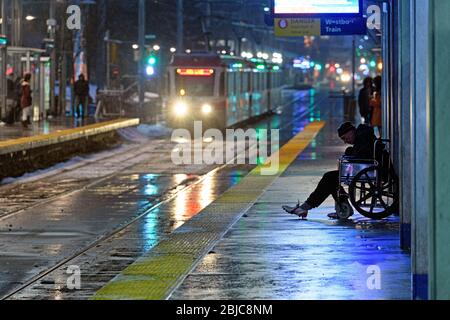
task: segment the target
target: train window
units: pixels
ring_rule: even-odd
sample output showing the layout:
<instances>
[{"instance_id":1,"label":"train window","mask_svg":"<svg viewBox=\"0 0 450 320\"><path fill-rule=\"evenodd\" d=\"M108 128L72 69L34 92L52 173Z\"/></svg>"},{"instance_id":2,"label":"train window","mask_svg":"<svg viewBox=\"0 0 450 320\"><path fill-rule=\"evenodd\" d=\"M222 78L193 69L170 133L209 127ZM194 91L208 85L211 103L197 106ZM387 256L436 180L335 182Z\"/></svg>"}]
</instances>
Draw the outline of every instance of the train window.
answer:
<instances>
[{"instance_id":1,"label":"train window","mask_svg":"<svg viewBox=\"0 0 450 320\"><path fill-rule=\"evenodd\" d=\"M261 73L257 72L252 75L254 75L253 80L253 90L255 91L259 91L259 82L260 74Z\"/></svg>"},{"instance_id":2,"label":"train window","mask_svg":"<svg viewBox=\"0 0 450 320\"><path fill-rule=\"evenodd\" d=\"M245 92L249 92L250 91L249 80L249 74L246 72L244 72L243 75L243 84L244 90Z\"/></svg>"},{"instance_id":3,"label":"train window","mask_svg":"<svg viewBox=\"0 0 450 320\"><path fill-rule=\"evenodd\" d=\"M176 74L176 92L179 93L183 90L187 96L214 96L214 76L187 76Z\"/></svg>"},{"instance_id":4,"label":"train window","mask_svg":"<svg viewBox=\"0 0 450 320\"><path fill-rule=\"evenodd\" d=\"M220 77L220 90L219 92L220 96L225 96L225 91L226 93L225 86L225 72L221 72Z\"/></svg>"},{"instance_id":5,"label":"train window","mask_svg":"<svg viewBox=\"0 0 450 320\"><path fill-rule=\"evenodd\" d=\"M229 72L227 75L227 80L228 78L227 85L228 83L227 89L228 87L228 95L231 96L235 94L235 73L233 72Z\"/></svg>"},{"instance_id":6,"label":"train window","mask_svg":"<svg viewBox=\"0 0 450 320\"><path fill-rule=\"evenodd\" d=\"M238 95L240 94L241 86L241 74L242 73L238 72L233 73L235 74L235 94Z\"/></svg>"}]
</instances>

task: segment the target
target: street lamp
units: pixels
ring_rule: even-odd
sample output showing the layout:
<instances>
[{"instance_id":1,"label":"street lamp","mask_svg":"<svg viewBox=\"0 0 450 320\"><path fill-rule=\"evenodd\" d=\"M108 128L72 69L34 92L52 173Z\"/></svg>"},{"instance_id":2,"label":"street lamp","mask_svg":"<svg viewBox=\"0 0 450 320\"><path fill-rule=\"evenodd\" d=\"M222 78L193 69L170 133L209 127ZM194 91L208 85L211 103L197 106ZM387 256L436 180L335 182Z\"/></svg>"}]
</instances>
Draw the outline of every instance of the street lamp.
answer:
<instances>
[{"instance_id":1,"label":"street lamp","mask_svg":"<svg viewBox=\"0 0 450 320\"><path fill-rule=\"evenodd\" d=\"M37 18L31 15L27 15L25 19L28 21L32 21L36 19Z\"/></svg>"}]
</instances>

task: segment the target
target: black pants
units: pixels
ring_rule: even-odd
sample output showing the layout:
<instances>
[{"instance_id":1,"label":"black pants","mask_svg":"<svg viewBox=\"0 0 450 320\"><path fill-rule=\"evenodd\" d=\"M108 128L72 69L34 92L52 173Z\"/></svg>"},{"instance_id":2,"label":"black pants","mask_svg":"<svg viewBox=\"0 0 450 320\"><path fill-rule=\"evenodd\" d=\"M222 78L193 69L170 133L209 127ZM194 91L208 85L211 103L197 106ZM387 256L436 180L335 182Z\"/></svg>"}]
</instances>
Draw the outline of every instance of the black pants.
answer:
<instances>
[{"instance_id":1,"label":"black pants","mask_svg":"<svg viewBox=\"0 0 450 320\"><path fill-rule=\"evenodd\" d=\"M332 171L325 174L314 192L310 196L306 202L313 208L319 207L330 195L333 196L334 200L338 202L338 192L340 184L339 183L339 171ZM342 187L341 194L345 195L345 191Z\"/></svg>"},{"instance_id":2,"label":"black pants","mask_svg":"<svg viewBox=\"0 0 450 320\"><path fill-rule=\"evenodd\" d=\"M85 118L88 116L88 97L82 96L76 96L75 101L75 111L78 115L79 116Z\"/></svg>"}]
</instances>

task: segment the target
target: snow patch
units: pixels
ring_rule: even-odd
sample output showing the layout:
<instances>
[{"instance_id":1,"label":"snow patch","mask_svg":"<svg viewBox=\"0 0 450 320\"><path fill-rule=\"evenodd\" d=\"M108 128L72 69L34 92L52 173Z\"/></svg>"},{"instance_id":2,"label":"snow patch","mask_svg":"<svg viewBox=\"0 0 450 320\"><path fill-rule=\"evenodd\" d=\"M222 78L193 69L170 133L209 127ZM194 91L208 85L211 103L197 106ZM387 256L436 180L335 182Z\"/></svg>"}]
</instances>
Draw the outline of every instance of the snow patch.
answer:
<instances>
[{"instance_id":1,"label":"snow patch","mask_svg":"<svg viewBox=\"0 0 450 320\"><path fill-rule=\"evenodd\" d=\"M137 127L137 131L143 135L147 137L164 137L169 135L171 131L170 129L164 126L159 124L155 125L142 124Z\"/></svg>"}]
</instances>

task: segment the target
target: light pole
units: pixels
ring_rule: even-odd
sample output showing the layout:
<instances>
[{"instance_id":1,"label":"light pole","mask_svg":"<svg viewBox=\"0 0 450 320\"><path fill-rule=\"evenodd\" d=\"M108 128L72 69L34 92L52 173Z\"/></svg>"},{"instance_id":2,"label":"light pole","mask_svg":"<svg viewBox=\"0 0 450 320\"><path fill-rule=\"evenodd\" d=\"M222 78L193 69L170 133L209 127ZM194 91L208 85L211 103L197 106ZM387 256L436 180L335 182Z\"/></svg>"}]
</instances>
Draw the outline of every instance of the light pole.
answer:
<instances>
[{"instance_id":1,"label":"light pole","mask_svg":"<svg viewBox=\"0 0 450 320\"><path fill-rule=\"evenodd\" d=\"M145 35L146 11L145 0L139 0L139 53L140 51L139 58L139 72L138 70L139 76L139 112L142 112L143 110L145 99L145 63L144 59L145 55Z\"/></svg>"},{"instance_id":2,"label":"light pole","mask_svg":"<svg viewBox=\"0 0 450 320\"><path fill-rule=\"evenodd\" d=\"M111 67L110 63L111 57L110 38L110 32L108 29L105 34L105 38L104 39L106 47L106 86L109 91L111 88L111 76L110 71L111 73Z\"/></svg>"},{"instance_id":3,"label":"light pole","mask_svg":"<svg viewBox=\"0 0 450 320\"><path fill-rule=\"evenodd\" d=\"M7 55L7 47L8 43L7 39L5 35L2 35L0 41L0 56L1 60L0 71L2 75L0 79L1 85L1 108L0 112L2 117L6 117L7 109L7 81L6 77L7 61L6 63Z\"/></svg>"},{"instance_id":4,"label":"light pole","mask_svg":"<svg viewBox=\"0 0 450 320\"><path fill-rule=\"evenodd\" d=\"M6 105L7 101L6 97L7 93L7 84L5 75L6 73L7 44L7 26L8 16L6 10L6 0L2 0L1 8L2 18L2 24L1 29L2 37L4 37L6 41L5 45L0 45L1 64L0 69L1 74L3 75L0 80L1 82L1 108L0 113L2 117L6 116Z\"/></svg>"},{"instance_id":5,"label":"light pole","mask_svg":"<svg viewBox=\"0 0 450 320\"><path fill-rule=\"evenodd\" d=\"M183 8L183 0L177 0L177 48L178 52L184 52L184 45L183 41L184 33L184 20L183 13L184 15Z\"/></svg>"},{"instance_id":6,"label":"light pole","mask_svg":"<svg viewBox=\"0 0 450 320\"><path fill-rule=\"evenodd\" d=\"M6 11L7 0L2 0L1 5L2 27L1 25L1 34L6 35L7 35L7 30L8 18L7 9Z\"/></svg>"},{"instance_id":7,"label":"light pole","mask_svg":"<svg viewBox=\"0 0 450 320\"><path fill-rule=\"evenodd\" d=\"M50 82L50 109L52 114L56 115L57 111L56 110L55 92L56 72L57 56L56 53L56 46L53 46L51 53L51 59ZM48 30L49 34L49 39L55 43L56 34L57 22L55 18L55 0L50 0L49 9L49 18L47 21ZM61 82L60 87L61 89Z\"/></svg>"},{"instance_id":8,"label":"light pole","mask_svg":"<svg viewBox=\"0 0 450 320\"><path fill-rule=\"evenodd\" d=\"M13 46L21 47L22 43L22 36L21 38L22 32L22 4L20 0L12 0L11 9L12 14L11 18L12 20L11 41Z\"/></svg>"}]
</instances>

